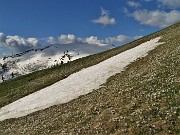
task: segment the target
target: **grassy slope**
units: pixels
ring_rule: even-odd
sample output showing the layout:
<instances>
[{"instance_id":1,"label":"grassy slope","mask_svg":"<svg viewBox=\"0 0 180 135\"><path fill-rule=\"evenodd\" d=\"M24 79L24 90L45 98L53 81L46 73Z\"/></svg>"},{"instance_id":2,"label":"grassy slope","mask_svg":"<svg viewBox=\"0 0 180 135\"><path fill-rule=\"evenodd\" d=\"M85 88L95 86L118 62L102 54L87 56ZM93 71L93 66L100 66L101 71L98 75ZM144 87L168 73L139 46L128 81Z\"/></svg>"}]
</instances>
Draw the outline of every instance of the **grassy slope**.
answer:
<instances>
[{"instance_id":1,"label":"grassy slope","mask_svg":"<svg viewBox=\"0 0 180 135\"><path fill-rule=\"evenodd\" d=\"M128 66L125 71L110 78L107 81L100 89L72 101L66 104L51 107L47 109L34 113L22 118L6 120L0 123L0 134L60 134L67 133L94 134L98 133L105 134L170 134L168 133L180 134L180 83L180 58L180 23L179 23L164 30L143 38L124 46L106 52L81 59L53 69L50 69L24 76L8 82L0 84L0 106L7 104L23 96L38 90L63 78L64 74L68 75L85 67L88 67L123 51L133 47L150 39L158 36L163 35L162 41L166 42L165 44L161 45L151 52L148 56L137 61ZM30 91L26 91L28 87ZM10 88L14 85L15 88Z\"/></svg>"},{"instance_id":2,"label":"grassy slope","mask_svg":"<svg viewBox=\"0 0 180 135\"><path fill-rule=\"evenodd\" d=\"M32 93L48 86L62 79L63 79L71 74L80 70L83 68L86 68L96 64L104 60L120 53L124 51L132 48L136 46L160 35L165 34L163 30L159 32L155 33L145 37L137 40L128 44L111 50L94 55L79 59L63 65L64 66L58 66L53 68L40 71L25 75L9 81L3 82L5 83L0 83L0 107L2 107L16 100ZM167 33L170 28L167 28Z\"/></svg>"}]
</instances>

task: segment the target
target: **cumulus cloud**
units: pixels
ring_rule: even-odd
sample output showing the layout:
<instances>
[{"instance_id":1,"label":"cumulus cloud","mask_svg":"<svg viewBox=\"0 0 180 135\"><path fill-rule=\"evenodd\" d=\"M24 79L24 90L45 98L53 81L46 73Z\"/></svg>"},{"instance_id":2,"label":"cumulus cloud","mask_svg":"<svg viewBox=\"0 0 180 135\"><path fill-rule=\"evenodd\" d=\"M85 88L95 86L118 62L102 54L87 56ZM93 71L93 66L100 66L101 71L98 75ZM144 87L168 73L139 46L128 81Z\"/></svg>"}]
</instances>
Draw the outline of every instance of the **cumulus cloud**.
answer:
<instances>
[{"instance_id":1,"label":"cumulus cloud","mask_svg":"<svg viewBox=\"0 0 180 135\"><path fill-rule=\"evenodd\" d=\"M56 43L57 41L55 40L57 39L51 36L46 39L47 43L52 44Z\"/></svg>"},{"instance_id":2,"label":"cumulus cloud","mask_svg":"<svg viewBox=\"0 0 180 135\"><path fill-rule=\"evenodd\" d=\"M114 43L123 43L131 41L142 37L143 36L134 36L132 37L124 35L119 35L115 37L109 37L105 39L107 41L105 42L111 44Z\"/></svg>"},{"instance_id":3,"label":"cumulus cloud","mask_svg":"<svg viewBox=\"0 0 180 135\"><path fill-rule=\"evenodd\" d=\"M159 3L164 6L168 6L168 7L173 9L180 8L180 0L158 0Z\"/></svg>"},{"instance_id":4,"label":"cumulus cloud","mask_svg":"<svg viewBox=\"0 0 180 135\"><path fill-rule=\"evenodd\" d=\"M113 42L117 42L121 43L126 41L129 40L129 37L124 35L119 35L116 37L110 37L106 38L106 42L113 43Z\"/></svg>"},{"instance_id":5,"label":"cumulus cloud","mask_svg":"<svg viewBox=\"0 0 180 135\"><path fill-rule=\"evenodd\" d=\"M79 38L72 34L69 34L65 35L60 35L60 36L56 38L51 36L47 38L43 38L42 40L45 40L47 43L52 44L54 43L65 44L81 43L86 44L95 44L101 46L103 46L107 44L111 44L116 43L120 44L142 37L140 36L131 37L129 36L123 35L119 35L115 37L110 37L103 39L99 39L99 38L95 36L91 36L86 38ZM0 47L7 47L11 49L13 48L14 49L21 52L31 48L33 47L40 46L39 40L36 38L28 38L26 39L22 37L18 36L6 36L2 33L0 33Z\"/></svg>"},{"instance_id":6,"label":"cumulus cloud","mask_svg":"<svg viewBox=\"0 0 180 135\"><path fill-rule=\"evenodd\" d=\"M75 43L79 43L82 42L80 38L76 38L76 36L72 34L67 34L69 35L61 35L58 39L60 43L65 44Z\"/></svg>"},{"instance_id":7,"label":"cumulus cloud","mask_svg":"<svg viewBox=\"0 0 180 135\"><path fill-rule=\"evenodd\" d=\"M94 36L91 36L84 39L82 38L78 38L74 35L73 34L69 34L67 35L63 35L59 36L58 41L59 39L59 43L64 44L77 43L81 43L96 44L103 44L103 40L101 40Z\"/></svg>"},{"instance_id":8,"label":"cumulus cloud","mask_svg":"<svg viewBox=\"0 0 180 135\"><path fill-rule=\"evenodd\" d=\"M127 1L128 6L138 8L136 7L140 7L142 5L138 2L131 1Z\"/></svg>"},{"instance_id":9,"label":"cumulus cloud","mask_svg":"<svg viewBox=\"0 0 180 135\"><path fill-rule=\"evenodd\" d=\"M0 41L1 45L8 47L14 48L15 50L20 51L24 51L26 49L36 46L40 45L39 40L36 38L30 38L26 39L22 37L18 36L6 36L2 33L0 33Z\"/></svg>"},{"instance_id":10,"label":"cumulus cloud","mask_svg":"<svg viewBox=\"0 0 180 135\"><path fill-rule=\"evenodd\" d=\"M74 35L73 34L69 34L67 35L63 35L59 36L58 41L59 39L59 43L64 44L79 43L93 44L102 45L107 44L120 43L124 43L137 39L143 37L141 36L133 36L119 35L115 37L110 37L103 39L99 39L99 38L95 36L91 36L86 38L78 38Z\"/></svg>"},{"instance_id":11,"label":"cumulus cloud","mask_svg":"<svg viewBox=\"0 0 180 135\"><path fill-rule=\"evenodd\" d=\"M103 40L99 40L98 37L92 36L89 37L83 40L85 41L82 42L86 43L91 44L103 44L105 42Z\"/></svg>"},{"instance_id":12,"label":"cumulus cloud","mask_svg":"<svg viewBox=\"0 0 180 135\"><path fill-rule=\"evenodd\" d=\"M101 16L98 18L91 21L94 23L102 24L104 26L108 25L112 25L116 24L116 22L115 18L110 17L110 15L109 11L102 8L101 9Z\"/></svg>"},{"instance_id":13,"label":"cumulus cloud","mask_svg":"<svg viewBox=\"0 0 180 135\"><path fill-rule=\"evenodd\" d=\"M32 46L30 45L34 46L38 46L40 44L38 39L36 38L29 38L26 40L28 44L28 45Z\"/></svg>"},{"instance_id":14,"label":"cumulus cloud","mask_svg":"<svg viewBox=\"0 0 180 135\"><path fill-rule=\"evenodd\" d=\"M17 36L7 36L6 39L6 43L10 46L26 46L27 44L26 40L24 38Z\"/></svg>"},{"instance_id":15,"label":"cumulus cloud","mask_svg":"<svg viewBox=\"0 0 180 135\"><path fill-rule=\"evenodd\" d=\"M144 10L137 10L133 12L130 16L131 16L136 20L140 22L141 24L145 24L145 25L161 27L166 27L180 21L180 12L176 10L173 10L169 12L162 11L156 10L152 11Z\"/></svg>"}]
</instances>

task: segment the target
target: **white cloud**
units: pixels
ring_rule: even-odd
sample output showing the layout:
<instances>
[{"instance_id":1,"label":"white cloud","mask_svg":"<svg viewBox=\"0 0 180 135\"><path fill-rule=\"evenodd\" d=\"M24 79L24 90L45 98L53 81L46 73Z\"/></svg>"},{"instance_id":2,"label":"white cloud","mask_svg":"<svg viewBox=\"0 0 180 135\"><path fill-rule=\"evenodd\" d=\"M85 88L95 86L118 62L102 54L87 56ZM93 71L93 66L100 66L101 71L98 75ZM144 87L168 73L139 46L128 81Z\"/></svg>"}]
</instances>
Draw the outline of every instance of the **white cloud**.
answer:
<instances>
[{"instance_id":1,"label":"white cloud","mask_svg":"<svg viewBox=\"0 0 180 135\"><path fill-rule=\"evenodd\" d=\"M36 38L28 38L27 41L28 44L34 46L38 46L39 44L39 40Z\"/></svg>"},{"instance_id":2,"label":"white cloud","mask_svg":"<svg viewBox=\"0 0 180 135\"><path fill-rule=\"evenodd\" d=\"M10 46L26 46L27 44L26 40L24 38L17 36L7 36L6 39L6 43Z\"/></svg>"},{"instance_id":3,"label":"white cloud","mask_svg":"<svg viewBox=\"0 0 180 135\"><path fill-rule=\"evenodd\" d=\"M73 34L69 34L67 35L63 35L59 36L58 41L59 39L59 43L63 44L78 43L96 44L97 45L109 44L116 43L126 43L126 42L134 40L139 38L143 36L133 36L119 35L115 37L110 37L103 39L97 39L99 38L95 36L91 36L86 38L78 38L74 35Z\"/></svg>"},{"instance_id":4,"label":"white cloud","mask_svg":"<svg viewBox=\"0 0 180 135\"><path fill-rule=\"evenodd\" d=\"M74 35L72 34L68 34L66 35L61 35L57 38L51 36L47 38L43 38L42 40L44 40L48 43L51 44L55 43L64 44L78 43L89 44L94 44L102 46L102 45L116 43L122 43L120 44L142 37L140 36L131 37L129 36L123 35L119 35L115 37L110 37L103 39L99 39L99 38L95 36L91 36L86 38L78 38ZM17 51L23 51L32 47L36 46L40 46L39 40L36 38L28 38L26 39L19 36L6 36L2 33L0 33L0 42L2 47L5 46L10 48L14 48Z\"/></svg>"},{"instance_id":5,"label":"white cloud","mask_svg":"<svg viewBox=\"0 0 180 135\"><path fill-rule=\"evenodd\" d=\"M92 21L95 23L104 24L102 25L107 25L112 24L110 25L116 24L115 19L113 18L109 18L109 16L102 16L97 19Z\"/></svg>"},{"instance_id":6,"label":"white cloud","mask_svg":"<svg viewBox=\"0 0 180 135\"><path fill-rule=\"evenodd\" d=\"M81 43L96 44L103 44L103 40L99 40L97 37L93 36L88 37L84 39L80 38L78 38L74 35L73 34L69 34L67 35L63 35L59 36L58 41L59 39L59 43L64 44L77 43Z\"/></svg>"},{"instance_id":7,"label":"white cloud","mask_svg":"<svg viewBox=\"0 0 180 135\"><path fill-rule=\"evenodd\" d=\"M14 48L19 51L23 51L32 47L40 45L39 44L39 43L38 39L34 38L30 38L26 39L18 36L8 36L6 37L6 41L5 43L9 46Z\"/></svg>"},{"instance_id":8,"label":"white cloud","mask_svg":"<svg viewBox=\"0 0 180 135\"><path fill-rule=\"evenodd\" d=\"M69 35L61 35L58 39L60 43L64 44L77 43L82 42L80 38L76 38L75 35L71 34L67 34Z\"/></svg>"},{"instance_id":9,"label":"white cloud","mask_svg":"<svg viewBox=\"0 0 180 135\"><path fill-rule=\"evenodd\" d=\"M173 9L180 8L180 0L159 0L157 1L161 3L161 5L165 6L169 6L168 7Z\"/></svg>"},{"instance_id":10,"label":"white cloud","mask_svg":"<svg viewBox=\"0 0 180 135\"><path fill-rule=\"evenodd\" d=\"M115 18L111 18L110 15L109 11L102 8L101 9L101 16L98 18L91 21L94 23L98 23L103 25L104 26L108 25L112 25L116 24L116 22Z\"/></svg>"},{"instance_id":11,"label":"white cloud","mask_svg":"<svg viewBox=\"0 0 180 135\"><path fill-rule=\"evenodd\" d=\"M180 12L176 10L173 10L169 12L162 11L156 10L152 11L144 10L137 10L133 12L130 16L131 16L136 20L140 22L141 24L145 24L145 25L161 27L166 27L180 21Z\"/></svg>"},{"instance_id":12,"label":"white cloud","mask_svg":"<svg viewBox=\"0 0 180 135\"><path fill-rule=\"evenodd\" d=\"M110 12L109 11L104 9L102 7L100 8L101 10L101 16L108 15L110 15Z\"/></svg>"},{"instance_id":13,"label":"white cloud","mask_svg":"<svg viewBox=\"0 0 180 135\"><path fill-rule=\"evenodd\" d=\"M47 43L52 44L56 43L57 42L55 38L51 36L46 39Z\"/></svg>"},{"instance_id":14,"label":"white cloud","mask_svg":"<svg viewBox=\"0 0 180 135\"><path fill-rule=\"evenodd\" d=\"M113 42L117 42L121 43L126 41L129 40L129 37L124 35L119 35L116 37L110 37L106 38L106 42L113 43Z\"/></svg>"},{"instance_id":15,"label":"white cloud","mask_svg":"<svg viewBox=\"0 0 180 135\"><path fill-rule=\"evenodd\" d=\"M85 43L94 44L103 44L105 42L103 40L99 40L98 38L94 36L91 36L85 39L84 40L83 42Z\"/></svg>"},{"instance_id":16,"label":"white cloud","mask_svg":"<svg viewBox=\"0 0 180 135\"><path fill-rule=\"evenodd\" d=\"M0 33L0 42L3 43L5 42L6 38L4 34L2 33Z\"/></svg>"},{"instance_id":17,"label":"white cloud","mask_svg":"<svg viewBox=\"0 0 180 135\"><path fill-rule=\"evenodd\" d=\"M132 37L124 35L119 35L115 37L110 37L103 39L97 39L99 38L95 36L91 36L83 39L84 38L78 38L74 35L70 34L66 35L61 35L59 38L59 42L62 44L78 43L96 44L99 45L106 44L119 43L123 43L137 39L143 36L136 36Z\"/></svg>"},{"instance_id":18,"label":"white cloud","mask_svg":"<svg viewBox=\"0 0 180 135\"><path fill-rule=\"evenodd\" d=\"M16 49L18 51L24 51L26 49L36 46L40 45L39 42L40 41L36 38L30 38L26 39L19 36L6 36L2 33L0 33L0 42L2 46L10 47Z\"/></svg>"},{"instance_id":19,"label":"white cloud","mask_svg":"<svg viewBox=\"0 0 180 135\"><path fill-rule=\"evenodd\" d=\"M127 2L128 6L137 8L138 7L142 6L141 5L139 2L129 1Z\"/></svg>"},{"instance_id":20,"label":"white cloud","mask_svg":"<svg viewBox=\"0 0 180 135\"><path fill-rule=\"evenodd\" d=\"M123 35L119 35L115 37L109 37L105 39L107 41L105 42L111 44L114 43L123 43L137 39L143 37L141 36L132 36L134 37Z\"/></svg>"}]
</instances>

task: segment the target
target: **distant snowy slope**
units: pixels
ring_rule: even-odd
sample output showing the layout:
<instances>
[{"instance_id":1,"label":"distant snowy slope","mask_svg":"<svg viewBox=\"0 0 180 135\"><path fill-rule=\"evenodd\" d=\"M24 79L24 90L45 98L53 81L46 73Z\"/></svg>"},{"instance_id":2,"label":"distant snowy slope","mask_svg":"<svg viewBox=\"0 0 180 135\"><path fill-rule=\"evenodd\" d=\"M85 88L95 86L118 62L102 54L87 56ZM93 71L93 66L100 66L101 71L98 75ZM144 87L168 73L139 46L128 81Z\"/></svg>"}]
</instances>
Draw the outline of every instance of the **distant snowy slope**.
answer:
<instances>
[{"instance_id":1,"label":"distant snowy slope","mask_svg":"<svg viewBox=\"0 0 180 135\"><path fill-rule=\"evenodd\" d=\"M90 55L105 51L114 48L114 46L105 44L98 44L100 45L94 44L81 43L77 43L75 44L54 44L42 47L43 48L37 48L31 49L21 53L10 56L3 57L0 61L0 76L3 76L5 80L11 79L11 78L22 75L30 73L35 71L44 69L50 67L54 65L61 64ZM2 79L0 79L0 82L2 82Z\"/></svg>"}]
</instances>

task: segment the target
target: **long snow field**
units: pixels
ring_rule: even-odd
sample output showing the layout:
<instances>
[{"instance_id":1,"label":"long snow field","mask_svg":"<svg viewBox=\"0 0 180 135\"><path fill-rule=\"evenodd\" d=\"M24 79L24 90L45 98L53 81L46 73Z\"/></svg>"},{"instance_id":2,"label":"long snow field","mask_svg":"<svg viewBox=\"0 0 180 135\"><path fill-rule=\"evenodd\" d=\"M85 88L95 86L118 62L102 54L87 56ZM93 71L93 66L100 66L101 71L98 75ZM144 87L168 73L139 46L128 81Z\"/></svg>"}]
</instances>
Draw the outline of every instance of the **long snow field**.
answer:
<instances>
[{"instance_id":1,"label":"long snow field","mask_svg":"<svg viewBox=\"0 0 180 135\"><path fill-rule=\"evenodd\" d=\"M119 73L125 69L125 67L134 61L138 58L145 57L148 53L148 52L152 50L159 45L163 43L158 42L160 38L161 37L156 38L141 44L140 45L136 47L121 53L102 62L98 64L88 68L86 68L69 76L66 78L50 86L31 94L16 101L10 104L5 106L0 109L0 121L2 121L6 119L22 117L39 110L41 110L49 107L55 105L66 103L74 99L79 97L80 95L84 95L89 93L96 89L100 88L100 85L104 84L108 78L116 74L117 73Z\"/></svg>"}]
</instances>

